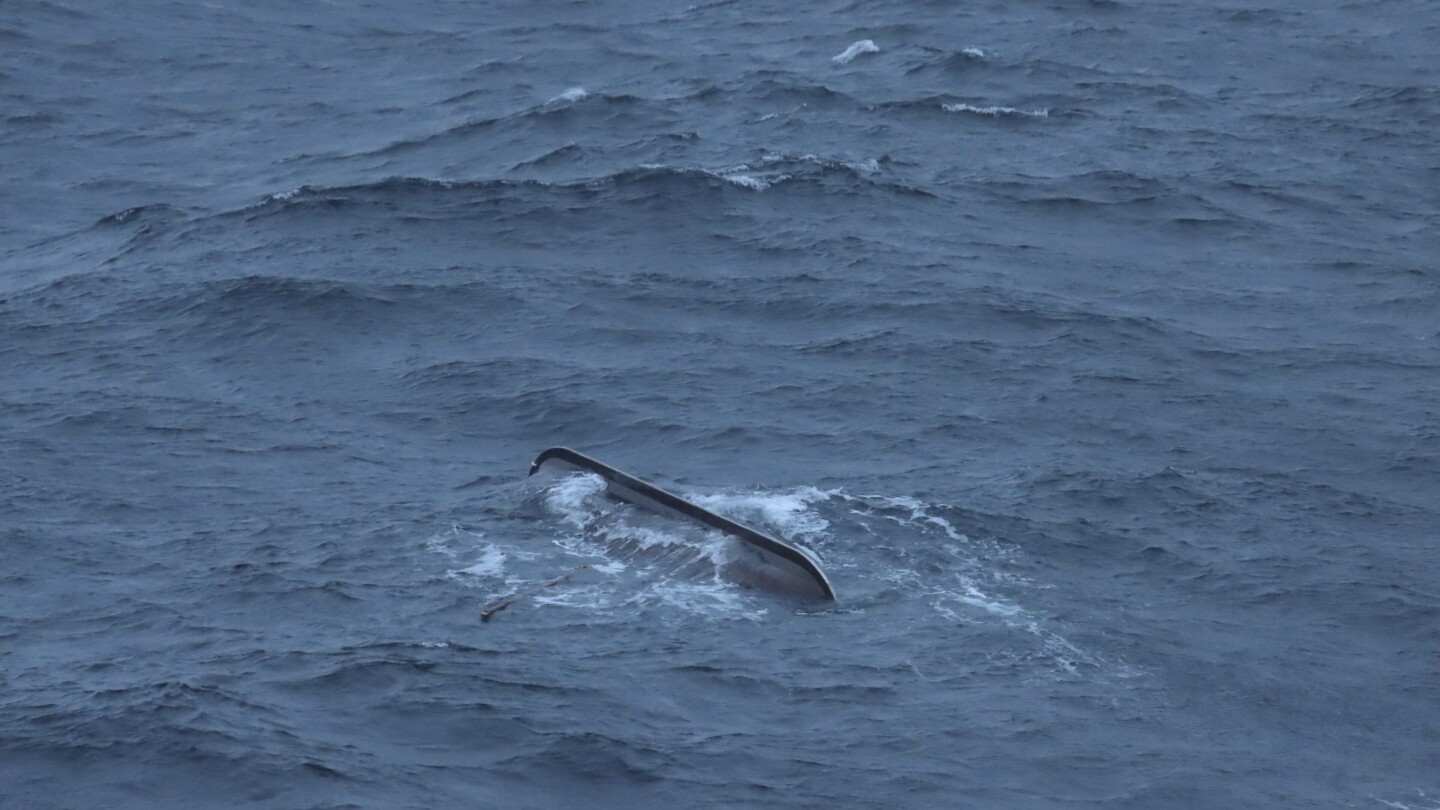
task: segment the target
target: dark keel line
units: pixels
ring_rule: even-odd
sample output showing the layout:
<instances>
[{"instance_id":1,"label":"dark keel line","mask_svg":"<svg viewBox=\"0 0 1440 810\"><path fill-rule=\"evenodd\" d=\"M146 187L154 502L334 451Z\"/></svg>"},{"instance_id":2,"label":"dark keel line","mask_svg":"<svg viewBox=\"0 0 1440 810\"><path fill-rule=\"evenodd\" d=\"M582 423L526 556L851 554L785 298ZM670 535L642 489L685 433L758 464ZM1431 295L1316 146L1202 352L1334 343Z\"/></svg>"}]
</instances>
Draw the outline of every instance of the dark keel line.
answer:
<instances>
[{"instance_id":1,"label":"dark keel line","mask_svg":"<svg viewBox=\"0 0 1440 810\"><path fill-rule=\"evenodd\" d=\"M553 447L542 451L532 464L528 474L533 475L547 465L563 471L581 471L599 475L605 480L607 495L659 513L691 520L720 531L739 540L748 553L730 574L738 583L767 590L833 600L837 598L833 588L814 560L803 551L768 535L703 508L667 491L615 469L576 451L562 447Z\"/></svg>"}]
</instances>

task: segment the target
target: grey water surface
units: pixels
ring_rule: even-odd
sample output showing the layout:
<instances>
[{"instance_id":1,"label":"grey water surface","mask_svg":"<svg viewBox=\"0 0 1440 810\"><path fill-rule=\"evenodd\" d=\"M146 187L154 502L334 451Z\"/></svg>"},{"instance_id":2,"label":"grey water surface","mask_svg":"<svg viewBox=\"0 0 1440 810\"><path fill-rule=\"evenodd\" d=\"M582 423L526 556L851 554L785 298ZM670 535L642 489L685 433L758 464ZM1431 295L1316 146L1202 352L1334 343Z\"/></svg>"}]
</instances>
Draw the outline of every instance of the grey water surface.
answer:
<instances>
[{"instance_id":1,"label":"grey water surface","mask_svg":"<svg viewBox=\"0 0 1440 810\"><path fill-rule=\"evenodd\" d=\"M1440 808L1440 59L1440 9L1433 0L1207 3L1122 0L719 2L215 2L4 0L0 4L0 806L7 808L448 808ZM588 478L526 479L532 457L563 443L814 551L841 597L834 605L774 596L725 581L723 539L604 500ZM486 604L586 564L591 567L481 623Z\"/></svg>"}]
</instances>

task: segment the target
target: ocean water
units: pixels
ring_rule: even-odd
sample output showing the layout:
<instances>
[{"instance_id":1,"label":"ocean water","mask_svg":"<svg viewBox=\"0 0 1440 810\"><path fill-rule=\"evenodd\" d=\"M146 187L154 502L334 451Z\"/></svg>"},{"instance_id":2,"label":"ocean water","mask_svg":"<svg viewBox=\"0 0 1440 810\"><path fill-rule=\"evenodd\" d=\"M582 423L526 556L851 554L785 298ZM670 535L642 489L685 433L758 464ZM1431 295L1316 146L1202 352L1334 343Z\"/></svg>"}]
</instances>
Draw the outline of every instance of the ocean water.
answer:
<instances>
[{"instance_id":1,"label":"ocean water","mask_svg":"<svg viewBox=\"0 0 1440 810\"><path fill-rule=\"evenodd\" d=\"M549 3L7 0L0 4L0 808L834 807L839 808L1440 808L1440 60L1440 11L1432 0L1218 4L1114 0ZM815 551L841 597L829 605L744 589L717 577L718 538L605 501L590 478L527 479L535 453L566 444ZM573 575L481 623L487 604L573 570Z\"/></svg>"}]
</instances>

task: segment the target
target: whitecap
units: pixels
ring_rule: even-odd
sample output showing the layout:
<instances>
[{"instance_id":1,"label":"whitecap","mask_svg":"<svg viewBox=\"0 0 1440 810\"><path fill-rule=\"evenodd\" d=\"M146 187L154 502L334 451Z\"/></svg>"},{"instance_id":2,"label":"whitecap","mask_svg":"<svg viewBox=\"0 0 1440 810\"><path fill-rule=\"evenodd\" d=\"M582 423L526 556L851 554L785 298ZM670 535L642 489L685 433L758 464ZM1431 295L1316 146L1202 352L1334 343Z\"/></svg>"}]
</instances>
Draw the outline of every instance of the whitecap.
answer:
<instances>
[{"instance_id":1,"label":"whitecap","mask_svg":"<svg viewBox=\"0 0 1440 810\"><path fill-rule=\"evenodd\" d=\"M588 97L589 93L585 88L576 86L567 89L558 95L550 99L546 104L555 104L563 102L572 103L580 101Z\"/></svg>"},{"instance_id":2,"label":"whitecap","mask_svg":"<svg viewBox=\"0 0 1440 810\"><path fill-rule=\"evenodd\" d=\"M986 59L986 54L981 48L971 46L973 47L967 47L962 50L962 54L969 57L977 59Z\"/></svg>"},{"instance_id":3,"label":"whitecap","mask_svg":"<svg viewBox=\"0 0 1440 810\"><path fill-rule=\"evenodd\" d=\"M596 496L606 488L605 480L599 475L585 473L565 477L559 481L546 492L546 506L566 522L577 528L583 528L601 512L596 506Z\"/></svg>"},{"instance_id":4,"label":"whitecap","mask_svg":"<svg viewBox=\"0 0 1440 810\"><path fill-rule=\"evenodd\" d=\"M866 39L857 41L848 47L846 50L832 58L832 62L839 64L845 64L850 62L860 55L870 53L878 53L880 50L876 44L871 40Z\"/></svg>"},{"instance_id":5,"label":"whitecap","mask_svg":"<svg viewBox=\"0 0 1440 810\"><path fill-rule=\"evenodd\" d=\"M708 509L743 521L747 519L756 520L777 530L787 538L807 538L822 535L828 529L829 523L809 506L813 503L829 499L835 493L812 487L803 487L797 489L775 492L718 493L694 496L691 500Z\"/></svg>"},{"instance_id":6,"label":"whitecap","mask_svg":"<svg viewBox=\"0 0 1440 810\"><path fill-rule=\"evenodd\" d=\"M277 192L266 195L260 199L239 209L244 212L260 209L270 204L286 202L311 190L306 186L301 186L287 191Z\"/></svg>"},{"instance_id":7,"label":"whitecap","mask_svg":"<svg viewBox=\"0 0 1440 810\"><path fill-rule=\"evenodd\" d=\"M752 175L736 172L731 173L711 173L716 176L735 185L755 191L763 191L767 189L775 182L788 179L788 175L783 175L770 179L766 179Z\"/></svg>"},{"instance_id":8,"label":"whitecap","mask_svg":"<svg viewBox=\"0 0 1440 810\"><path fill-rule=\"evenodd\" d=\"M1039 118L1048 118L1050 109L1030 110L1022 110L1017 108L1000 106L976 106L964 103L942 104L942 109L948 112L960 112L994 117L1007 116L1017 116Z\"/></svg>"},{"instance_id":9,"label":"whitecap","mask_svg":"<svg viewBox=\"0 0 1440 810\"><path fill-rule=\"evenodd\" d=\"M475 577L498 577L503 573L507 556L503 549L488 543L481 551L479 559L470 566L458 570L453 573Z\"/></svg>"},{"instance_id":10,"label":"whitecap","mask_svg":"<svg viewBox=\"0 0 1440 810\"><path fill-rule=\"evenodd\" d=\"M859 161L851 162L846 162L844 165L861 174L874 174L880 170L880 166L878 160L874 158L870 158Z\"/></svg>"}]
</instances>

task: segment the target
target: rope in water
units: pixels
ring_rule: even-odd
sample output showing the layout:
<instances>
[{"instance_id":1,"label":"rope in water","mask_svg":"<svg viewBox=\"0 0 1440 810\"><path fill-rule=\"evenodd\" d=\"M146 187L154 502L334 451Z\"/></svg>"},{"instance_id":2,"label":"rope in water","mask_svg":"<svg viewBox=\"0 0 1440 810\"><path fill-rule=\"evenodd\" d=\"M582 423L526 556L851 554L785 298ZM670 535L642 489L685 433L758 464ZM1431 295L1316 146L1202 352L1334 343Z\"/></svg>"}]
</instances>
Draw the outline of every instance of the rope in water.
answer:
<instances>
[{"instance_id":1,"label":"rope in water","mask_svg":"<svg viewBox=\"0 0 1440 810\"><path fill-rule=\"evenodd\" d=\"M496 602L485 609L481 614L481 622L488 622L493 615L505 609L515 602L538 593L547 588L552 587L564 581L575 574L590 568L590 564L583 564L567 572L524 591L518 592Z\"/></svg>"}]
</instances>

